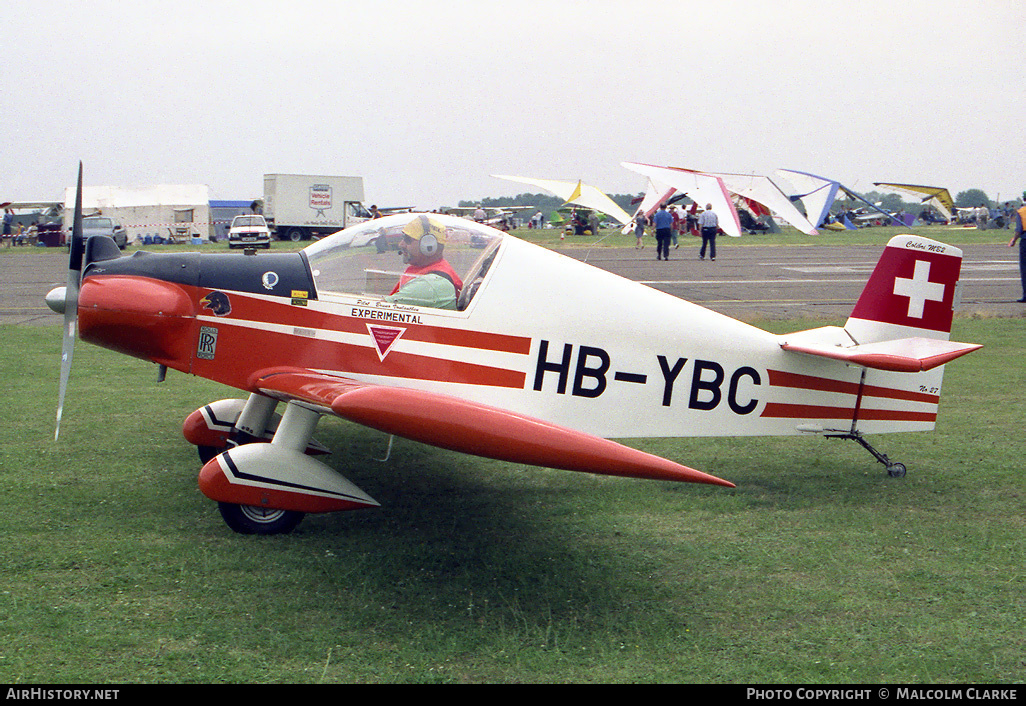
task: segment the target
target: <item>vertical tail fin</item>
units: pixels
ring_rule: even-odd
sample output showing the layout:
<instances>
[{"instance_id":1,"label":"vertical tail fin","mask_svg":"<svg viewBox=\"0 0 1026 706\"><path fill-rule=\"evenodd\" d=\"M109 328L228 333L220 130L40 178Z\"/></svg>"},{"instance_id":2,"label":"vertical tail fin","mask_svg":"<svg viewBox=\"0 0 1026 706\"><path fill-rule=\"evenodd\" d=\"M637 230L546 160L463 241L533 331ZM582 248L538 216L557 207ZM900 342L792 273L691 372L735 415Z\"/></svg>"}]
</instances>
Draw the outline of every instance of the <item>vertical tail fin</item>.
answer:
<instances>
[{"instance_id":1,"label":"vertical tail fin","mask_svg":"<svg viewBox=\"0 0 1026 706\"><path fill-rule=\"evenodd\" d=\"M955 247L922 237L908 234L896 236L889 241L845 326L847 332L858 345L913 337L949 340L954 309L957 305L962 251Z\"/></svg>"}]
</instances>

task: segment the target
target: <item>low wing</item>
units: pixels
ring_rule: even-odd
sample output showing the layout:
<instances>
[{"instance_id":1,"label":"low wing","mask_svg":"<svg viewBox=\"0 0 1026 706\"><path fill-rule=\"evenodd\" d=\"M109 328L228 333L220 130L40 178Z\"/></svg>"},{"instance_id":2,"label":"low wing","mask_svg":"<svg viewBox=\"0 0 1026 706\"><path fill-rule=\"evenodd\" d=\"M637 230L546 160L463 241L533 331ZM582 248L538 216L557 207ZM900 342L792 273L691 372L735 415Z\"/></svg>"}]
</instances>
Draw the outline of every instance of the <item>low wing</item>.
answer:
<instances>
[{"instance_id":1,"label":"low wing","mask_svg":"<svg viewBox=\"0 0 1026 706\"><path fill-rule=\"evenodd\" d=\"M732 483L673 462L599 437L506 410L438 393L370 384L307 369L283 368L258 372L251 382L254 388L273 398L303 402L321 410L381 431L439 447L483 457L538 466L618 476L703 483L734 487Z\"/></svg>"},{"instance_id":2,"label":"low wing","mask_svg":"<svg viewBox=\"0 0 1026 706\"><path fill-rule=\"evenodd\" d=\"M981 345L925 338L905 338L845 347L822 342L794 340L783 341L780 346L785 350L839 360L869 368L898 372L916 373L932 369L982 347Z\"/></svg>"}]
</instances>

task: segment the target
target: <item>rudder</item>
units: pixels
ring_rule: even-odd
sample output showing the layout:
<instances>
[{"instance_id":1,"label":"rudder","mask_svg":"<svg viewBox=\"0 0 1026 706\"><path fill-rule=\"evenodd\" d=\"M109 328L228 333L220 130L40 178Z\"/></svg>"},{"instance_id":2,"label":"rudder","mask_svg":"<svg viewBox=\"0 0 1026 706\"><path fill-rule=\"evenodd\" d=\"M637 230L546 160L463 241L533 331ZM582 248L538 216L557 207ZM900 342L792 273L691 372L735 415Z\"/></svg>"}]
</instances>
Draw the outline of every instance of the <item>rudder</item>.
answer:
<instances>
[{"instance_id":1,"label":"rudder","mask_svg":"<svg viewBox=\"0 0 1026 706\"><path fill-rule=\"evenodd\" d=\"M949 340L954 309L958 303L962 251L958 248L916 235L904 234L893 237L888 243L844 328L858 345L911 337Z\"/></svg>"}]
</instances>

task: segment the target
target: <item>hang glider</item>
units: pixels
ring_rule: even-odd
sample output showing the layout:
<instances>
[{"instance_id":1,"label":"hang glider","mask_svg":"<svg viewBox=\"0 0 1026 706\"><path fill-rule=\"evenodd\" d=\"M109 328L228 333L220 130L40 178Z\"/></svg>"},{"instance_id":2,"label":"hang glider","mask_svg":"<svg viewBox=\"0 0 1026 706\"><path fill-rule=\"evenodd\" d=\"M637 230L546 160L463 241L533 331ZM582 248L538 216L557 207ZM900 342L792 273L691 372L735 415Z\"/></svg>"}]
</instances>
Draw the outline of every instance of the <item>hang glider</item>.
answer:
<instances>
[{"instance_id":1,"label":"hang glider","mask_svg":"<svg viewBox=\"0 0 1026 706\"><path fill-rule=\"evenodd\" d=\"M918 198L922 204L934 207L942 214L944 218L950 220L955 210L954 202L947 188L910 184L877 182L873 185L885 187L900 193Z\"/></svg>"},{"instance_id":2,"label":"hang glider","mask_svg":"<svg viewBox=\"0 0 1026 706\"><path fill-rule=\"evenodd\" d=\"M666 167L630 162L622 162L624 167L643 175L656 182L671 187L685 194L702 207L711 205L711 210L718 215L720 228L728 235L735 237L741 237L741 226L739 217L728 190L723 180L715 176L680 168Z\"/></svg>"},{"instance_id":3,"label":"hang glider","mask_svg":"<svg viewBox=\"0 0 1026 706\"><path fill-rule=\"evenodd\" d=\"M661 183L649 177L647 180L647 186L645 194L636 212L649 217L658 209L659 205L668 201L677 191L676 189Z\"/></svg>"},{"instance_id":4,"label":"hang glider","mask_svg":"<svg viewBox=\"0 0 1026 706\"><path fill-rule=\"evenodd\" d=\"M827 218L840 186L838 182L803 172L792 170L778 169L776 173L789 182L795 189L793 197L801 201L805 207L808 221L817 227L822 226Z\"/></svg>"},{"instance_id":5,"label":"hang glider","mask_svg":"<svg viewBox=\"0 0 1026 706\"><path fill-rule=\"evenodd\" d=\"M900 226L905 225L894 216L837 181L795 170L780 169L776 172L792 184L797 190L796 196L805 204L809 220L818 227L824 223L837 196L838 191L843 192L849 199L860 202L870 209L879 213L891 224Z\"/></svg>"},{"instance_id":6,"label":"hang glider","mask_svg":"<svg viewBox=\"0 0 1026 706\"><path fill-rule=\"evenodd\" d=\"M818 235L816 228L796 207L790 199L773 180L766 176L705 172L707 174L720 178L729 191L745 199L762 205L807 235Z\"/></svg>"},{"instance_id":7,"label":"hang glider","mask_svg":"<svg viewBox=\"0 0 1026 706\"><path fill-rule=\"evenodd\" d=\"M535 186L543 189L563 199L566 204L573 204L598 211L609 216L624 226L631 221L631 217L624 210L605 194L594 186L585 184L581 181L572 182L501 175L492 175L493 177Z\"/></svg>"}]
</instances>

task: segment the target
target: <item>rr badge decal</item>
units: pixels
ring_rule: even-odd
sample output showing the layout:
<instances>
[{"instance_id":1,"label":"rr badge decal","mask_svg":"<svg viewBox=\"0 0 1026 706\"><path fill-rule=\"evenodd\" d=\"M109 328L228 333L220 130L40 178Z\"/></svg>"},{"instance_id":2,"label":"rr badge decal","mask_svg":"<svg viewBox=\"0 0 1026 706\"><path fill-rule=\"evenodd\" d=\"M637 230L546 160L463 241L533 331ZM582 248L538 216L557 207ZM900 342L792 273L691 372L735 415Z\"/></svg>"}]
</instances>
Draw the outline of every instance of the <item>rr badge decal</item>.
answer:
<instances>
[{"instance_id":1,"label":"rr badge decal","mask_svg":"<svg viewBox=\"0 0 1026 706\"><path fill-rule=\"evenodd\" d=\"M197 358L208 360L212 360L215 358L218 330L216 327L202 326L200 328L197 350Z\"/></svg>"}]
</instances>

